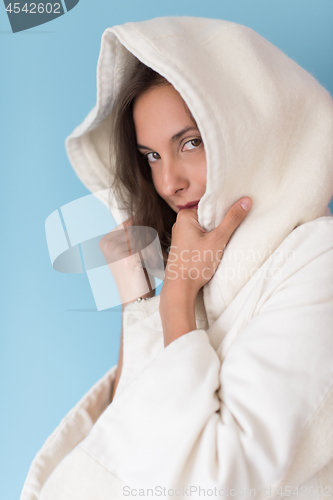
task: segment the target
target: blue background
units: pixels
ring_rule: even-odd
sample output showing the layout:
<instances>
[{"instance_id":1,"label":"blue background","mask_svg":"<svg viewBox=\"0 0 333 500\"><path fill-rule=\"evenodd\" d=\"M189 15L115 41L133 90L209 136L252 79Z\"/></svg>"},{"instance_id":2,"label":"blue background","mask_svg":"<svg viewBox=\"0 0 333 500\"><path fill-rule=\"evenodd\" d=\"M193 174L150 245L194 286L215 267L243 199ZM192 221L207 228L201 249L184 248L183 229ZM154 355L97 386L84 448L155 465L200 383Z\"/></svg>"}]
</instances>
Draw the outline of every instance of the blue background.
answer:
<instances>
[{"instance_id":1,"label":"blue background","mask_svg":"<svg viewBox=\"0 0 333 500\"><path fill-rule=\"evenodd\" d=\"M138 21L165 15L189 15L225 19L249 26L276 45L311 73L333 94L333 0L212 0L169 0L162 3L157 0L124 0L118 3L107 0L90 1L80 0L79 4L65 15L51 22L23 32L12 34L4 6L0 4L1 90L1 181L2 191L0 199L1 235L1 269L0 372L1 388L0 441L1 445L0 468L1 498L8 500L18 499L31 462L46 439L69 410L110 367L117 363L120 337L120 307L97 312L86 274L61 274L52 269L46 244L44 224L48 215L63 205L89 193L73 172L64 149L64 139L85 117L96 102L96 68L102 32L108 27L130 21Z\"/></svg>"}]
</instances>

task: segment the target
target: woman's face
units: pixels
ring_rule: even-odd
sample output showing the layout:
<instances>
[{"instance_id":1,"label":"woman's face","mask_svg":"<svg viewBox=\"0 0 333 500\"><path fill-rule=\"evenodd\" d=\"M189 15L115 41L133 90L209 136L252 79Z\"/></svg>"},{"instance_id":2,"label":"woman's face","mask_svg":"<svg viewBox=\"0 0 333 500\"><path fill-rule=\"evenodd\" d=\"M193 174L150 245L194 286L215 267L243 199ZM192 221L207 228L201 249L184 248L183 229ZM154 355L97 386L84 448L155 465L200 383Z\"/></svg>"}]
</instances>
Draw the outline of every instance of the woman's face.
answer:
<instances>
[{"instance_id":1,"label":"woman's face","mask_svg":"<svg viewBox=\"0 0 333 500\"><path fill-rule=\"evenodd\" d=\"M158 193L177 214L185 205L192 203L192 206L197 204L204 194L206 189L206 159L204 147L199 130L193 122L186 108L182 98L172 85L162 85L149 90L134 101L133 110L133 118L136 132L137 144L138 149L147 159L151 169L152 177L155 188Z\"/></svg>"}]
</instances>

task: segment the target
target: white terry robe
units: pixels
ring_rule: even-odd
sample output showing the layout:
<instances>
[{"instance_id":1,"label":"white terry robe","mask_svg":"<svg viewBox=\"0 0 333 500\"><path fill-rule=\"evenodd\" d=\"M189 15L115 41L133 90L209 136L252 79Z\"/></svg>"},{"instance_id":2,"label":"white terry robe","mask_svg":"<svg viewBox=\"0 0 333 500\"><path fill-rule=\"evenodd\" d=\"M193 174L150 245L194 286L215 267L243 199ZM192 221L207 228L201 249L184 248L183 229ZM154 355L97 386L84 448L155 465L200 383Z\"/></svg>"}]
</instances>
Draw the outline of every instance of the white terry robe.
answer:
<instances>
[{"instance_id":1,"label":"white terry robe","mask_svg":"<svg viewBox=\"0 0 333 500\"><path fill-rule=\"evenodd\" d=\"M116 367L112 367L70 411L34 458L20 500L102 500L140 496L170 498L237 497L251 496L277 498L293 493L303 498L324 499L333 493L333 218L327 208L333 193L333 104L330 95L313 77L266 40L248 28L223 20L188 17L168 17L108 28L103 34L97 74L97 103L82 124L66 139L67 154L81 181L102 200L109 185L109 121L116 95L132 71L137 58L167 78L186 101L202 133L207 159L207 186L198 208L199 223L209 232L221 222L231 205L243 196L251 196L254 206L229 241L215 275L198 294L196 305L196 328L164 347L158 297L126 307L123 318L124 356L121 376L114 400L110 403ZM129 217L113 197L110 208L118 224Z\"/></svg>"}]
</instances>

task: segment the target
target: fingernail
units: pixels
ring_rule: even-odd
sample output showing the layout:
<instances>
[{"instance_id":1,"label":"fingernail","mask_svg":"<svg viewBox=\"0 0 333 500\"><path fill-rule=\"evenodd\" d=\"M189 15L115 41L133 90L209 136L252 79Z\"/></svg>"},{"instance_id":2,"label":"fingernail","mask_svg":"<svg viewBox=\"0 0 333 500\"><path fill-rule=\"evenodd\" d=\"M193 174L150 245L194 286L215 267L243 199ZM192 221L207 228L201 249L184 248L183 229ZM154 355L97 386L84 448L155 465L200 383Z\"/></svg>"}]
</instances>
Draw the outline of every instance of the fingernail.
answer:
<instances>
[{"instance_id":1,"label":"fingernail","mask_svg":"<svg viewBox=\"0 0 333 500\"><path fill-rule=\"evenodd\" d=\"M248 212L252 205L252 201L250 199L246 199L241 202L242 209L243 208L246 212Z\"/></svg>"}]
</instances>

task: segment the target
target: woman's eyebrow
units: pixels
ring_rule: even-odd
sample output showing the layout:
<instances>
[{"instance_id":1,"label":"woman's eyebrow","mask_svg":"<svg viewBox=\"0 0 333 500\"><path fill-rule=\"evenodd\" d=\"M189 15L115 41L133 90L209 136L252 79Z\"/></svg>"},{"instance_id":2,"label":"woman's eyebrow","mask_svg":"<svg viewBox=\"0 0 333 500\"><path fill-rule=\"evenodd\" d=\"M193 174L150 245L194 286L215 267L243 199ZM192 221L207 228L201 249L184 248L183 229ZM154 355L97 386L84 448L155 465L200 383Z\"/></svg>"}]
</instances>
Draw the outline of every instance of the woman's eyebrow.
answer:
<instances>
[{"instance_id":1,"label":"woman's eyebrow","mask_svg":"<svg viewBox=\"0 0 333 500\"><path fill-rule=\"evenodd\" d=\"M174 142L180 138L183 135L188 132L192 130L198 130L197 127L193 126L191 126L183 129L179 132L172 136L171 141L169 142Z\"/></svg>"},{"instance_id":2,"label":"woman's eyebrow","mask_svg":"<svg viewBox=\"0 0 333 500\"><path fill-rule=\"evenodd\" d=\"M177 140L186 133L192 130L194 131L194 130L198 131L198 128L194 126L189 126L191 127L186 127L177 133L173 135L171 139L170 138L170 142L174 142ZM140 149L145 149L149 150L150 148L147 147L139 144L137 144L137 147Z\"/></svg>"}]
</instances>

